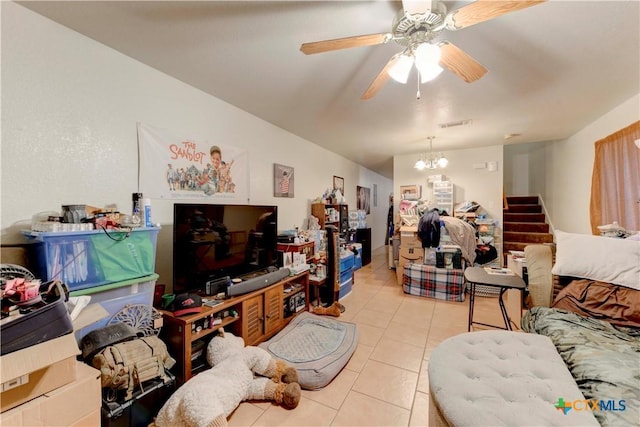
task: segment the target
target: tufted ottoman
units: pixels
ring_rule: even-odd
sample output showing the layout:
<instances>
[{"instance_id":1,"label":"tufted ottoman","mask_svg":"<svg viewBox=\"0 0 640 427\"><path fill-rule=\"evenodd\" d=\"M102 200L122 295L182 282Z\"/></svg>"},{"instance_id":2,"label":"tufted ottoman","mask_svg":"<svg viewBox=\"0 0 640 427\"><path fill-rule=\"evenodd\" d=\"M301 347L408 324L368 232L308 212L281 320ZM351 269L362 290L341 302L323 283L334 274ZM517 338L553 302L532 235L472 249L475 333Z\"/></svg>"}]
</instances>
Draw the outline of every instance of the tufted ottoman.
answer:
<instances>
[{"instance_id":1,"label":"tufted ottoman","mask_svg":"<svg viewBox=\"0 0 640 427\"><path fill-rule=\"evenodd\" d=\"M445 340L431 352L428 368L430 391L429 425L462 426L551 426L556 425L599 426L591 411L570 409L566 413L556 408L558 401L571 402L585 399L550 339L546 336L517 332L488 330L461 334Z\"/></svg>"}]
</instances>

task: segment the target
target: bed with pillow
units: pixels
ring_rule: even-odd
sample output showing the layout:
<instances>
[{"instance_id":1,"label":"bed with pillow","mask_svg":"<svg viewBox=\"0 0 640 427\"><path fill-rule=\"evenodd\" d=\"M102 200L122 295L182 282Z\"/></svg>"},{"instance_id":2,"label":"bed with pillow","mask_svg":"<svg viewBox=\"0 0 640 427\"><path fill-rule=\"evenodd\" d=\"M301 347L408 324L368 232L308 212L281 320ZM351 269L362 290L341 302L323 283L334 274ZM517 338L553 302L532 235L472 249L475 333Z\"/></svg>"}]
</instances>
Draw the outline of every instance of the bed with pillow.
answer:
<instances>
[{"instance_id":1,"label":"bed with pillow","mask_svg":"<svg viewBox=\"0 0 640 427\"><path fill-rule=\"evenodd\" d=\"M549 336L586 399L595 402L596 408L593 413L602 426L637 425L640 418L640 241L567 233L556 231L556 241L557 245L555 263L551 270L553 285L546 284L553 301L547 304L539 301L523 316L522 329L527 332ZM531 248L526 256L528 266L533 272L533 281L529 287L544 286L544 268L540 268L538 254Z\"/></svg>"}]
</instances>

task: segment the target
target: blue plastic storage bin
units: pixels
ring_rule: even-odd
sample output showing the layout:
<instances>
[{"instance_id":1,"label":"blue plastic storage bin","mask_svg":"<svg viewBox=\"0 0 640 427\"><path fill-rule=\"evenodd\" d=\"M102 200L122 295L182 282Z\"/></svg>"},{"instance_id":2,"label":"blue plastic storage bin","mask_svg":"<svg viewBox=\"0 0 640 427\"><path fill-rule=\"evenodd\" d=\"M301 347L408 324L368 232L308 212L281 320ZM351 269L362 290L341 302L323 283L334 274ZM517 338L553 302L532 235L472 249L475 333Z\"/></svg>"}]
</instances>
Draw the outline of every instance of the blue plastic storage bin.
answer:
<instances>
[{"instance_id":1,"label":"blue plastic storage bin","mask_svg":"<svg viewBox=\"0 0 640 427\"><path fill-rule=\"evenodd\" d=\"M139 278L100 286L87 289L69 292L71 297L75 297L86 295L91 297L89 304L98 303L108 312L108 316L90 325L75 331L77 341L80 342L83 336L94 330L107 325L110 319L118 312L128 305L139 304L151 306L153 302L153 297L155 288L155 284L159 276L155 273L151 275Z\"/></svg>"},{"instance_id":2,"label":"blue plastic storage bin","mask_svg":"<svg viewBox=\"0 0 640 427\"><path fill-rule=\"evenodd\" d=\"M354 257L355 259L353 252L349 251L343 251L340 255L340 272L343 272L349 270L349 271L353 268L354 264Z\"/></svg>"},{"instance_id":3,"label":"blue plastic storage bin","mask_svg":"<svg viewBox=\"0 0 640 427\"><path fill-rule=\"evenodd\" d=\"M341 281L339 289L339 300L343 299L346 296L352 292L353 279L351 275L347 280L343 281Z\"/></svg>"},{"instance_id":4,"label":"blue plastic storage bin","mask_svg":"<svg viewBox=\"0 0 640 427\"><path fill-rule=\"evenodd\" d=\"M354 271L360 269L362 266L362 244L360 243L356 243L352 244L352 246L357 252L354 256L354 262L353 269Z\"/></svg>"},{"instance_id":5,"label":"blue plastic storage bin","mask_svg":"<svg viewBox=\"0 0 640 427\"><path fill-rule=\"evenodd\" d=\"M340 282L341 284L347 282L348 280L352 280L353 276L353 272L352 270L348 270L340 273Z\"/></svg>"},{"instance_id":6,"label":"blue plastic storage bin","mask_svg":"<svg viewBox=\"0 0 640 427\"><path fill-rule=\"evenodd\" d=\"M25 236L37 241L35 245L36 265L34 273L40 278L47 281L57 279L65 283L71 291L84 289L146 276L155 273L156 244L159 227L133 229L129 231L99 230L76 232L40 232L24 231Z\"/></svg>"}]
</instances>

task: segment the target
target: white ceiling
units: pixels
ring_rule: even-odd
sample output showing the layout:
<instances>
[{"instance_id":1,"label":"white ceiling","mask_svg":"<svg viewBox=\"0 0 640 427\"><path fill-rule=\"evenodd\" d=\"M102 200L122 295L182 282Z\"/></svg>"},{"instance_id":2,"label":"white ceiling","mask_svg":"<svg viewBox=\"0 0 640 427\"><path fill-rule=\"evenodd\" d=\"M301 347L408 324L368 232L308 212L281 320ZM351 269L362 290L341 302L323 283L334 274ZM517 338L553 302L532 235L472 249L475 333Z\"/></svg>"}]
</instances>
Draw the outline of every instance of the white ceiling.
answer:
<instances>
[{"instance_id":1,"label":"white ceiling","mask_svg":"<svg viewBox=\"0 0 640 427\"><path fill-rule=\"evenodd\" d=\"M504 144L547 141L567 137L640 91L640 1L557 1L553 0L454 32L443 32L437 40L448 39L490 70L481 80L468 84L446 69L435 81L421 85L421 98L416 100L417 78L413 74L406 86L390 81L372 100L364 101L359 98L393 54L403 49L394 42L375 46L353 48L307 56L299 51L301 43L389 31L400 2L386 1L192 1L113 1L21 2L24 6L278 126L391 178L394 155L425 152L428 136L434 135L434 151ZM471 119L471 125L441 129L440 124ZM449 11L469 2L446 2ZM505 134L522 134L506 142Z\"/></svg>"}]
</instances>

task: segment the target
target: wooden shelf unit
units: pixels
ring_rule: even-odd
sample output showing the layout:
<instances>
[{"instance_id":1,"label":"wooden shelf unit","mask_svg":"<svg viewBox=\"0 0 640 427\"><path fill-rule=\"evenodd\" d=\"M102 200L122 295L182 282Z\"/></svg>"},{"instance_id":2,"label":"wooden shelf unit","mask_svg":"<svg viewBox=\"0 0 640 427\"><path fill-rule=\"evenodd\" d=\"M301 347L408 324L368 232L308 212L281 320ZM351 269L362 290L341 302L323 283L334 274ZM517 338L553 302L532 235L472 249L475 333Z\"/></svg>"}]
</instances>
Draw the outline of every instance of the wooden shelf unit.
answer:
<instances>
[{"instance_id":1,"label":"wooden shelf unit","mask_svg":"<svg viewBox=\"0 0 640 427\"><path fill-rule=\"evenodd\" d=\"M347 232L349 228L348 211L348 205L344 204L334 204L312 203L311 208L311 213L314 217L318 218L321 229L325 230L327 225L332 225L338 228L339 232L342 234Z\"/></svg>"},{"instance_id":2,"label":"wooden shelf unit","mask_svg":"<svg viewBox=\"0 0 640 427\"><path fill-rule=\"evenodd\" d=\"M277 250L284 252L297 252L305 254L307 261L313 257L315 250L315 242L305 242L297 244L293 243L277 243Z\"/></svg>"},{"instance_id":3,"label":"wooden shelf unit","mask_svg":"<svg viewBox=\"0 0 640 427\"><path fill-rule=\"evenodd\" d=\"M176 365L172 370L180 386L194 375L208 367L207 363L202 364L206 355L206 347L209 341L221 327L235 335L243 337L246 345L256 345L270 338L282 329L298 314L309 309L309 271L290 276L270 286L245 294L230 298L213 307L203 305L200 313L176 317L171 312L163 311L163 325L160 336L167 345L169 352L176 360ZM290 298L302 292L306 293L304 309L294 313L285 312L285 306ZM192 360L192 347L201 339L204 350L202 356ZM295 291L284 293L284 287L288 284L301 284ZM221 323L211 325L211 319L222 318Z\"/></svg>"}]
</instances>

